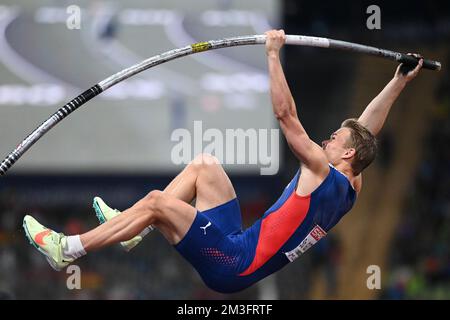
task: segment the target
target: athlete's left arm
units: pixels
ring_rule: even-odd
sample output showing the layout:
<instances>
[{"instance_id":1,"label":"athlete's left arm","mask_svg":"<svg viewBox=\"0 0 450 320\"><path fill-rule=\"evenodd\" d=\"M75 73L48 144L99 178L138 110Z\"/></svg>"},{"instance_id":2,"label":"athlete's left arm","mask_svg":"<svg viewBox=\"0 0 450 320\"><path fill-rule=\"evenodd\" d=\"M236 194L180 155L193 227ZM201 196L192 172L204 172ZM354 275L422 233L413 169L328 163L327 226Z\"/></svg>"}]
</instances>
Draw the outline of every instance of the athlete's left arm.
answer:
<instances>
[{"instance_id":1,"label":"athlete's left arm","mask_svg":"<svg viewBox=\"0 0 450 320\"><path fill-rule=\"evenodd\" d=\"M323 149L310 139L307 133L298 118L296 105L285 77L280 60L279 53L281 48L285 42L285 35L283 30L273 31L266 32L267 37L266 44L266 49L270 79L270 90L274 114L278 121L289 146L298 160L300 161L313 172L320 175L325 175L328 171L328 162Z\"/></svg>"},{"instance_id":2,"label":"athlete's left arm","mask_svg":"<svg viewBox=\"0 0 450 320\"><path fill-rule=\"evenodd\" d=\"M423 64L423 59L420 59L419 64L405 75L401 72L402 64L398 66L393 78L385 87L369 104L359 118L358 121L369 130L372 134L376 136L382 128L389 113L391 107L402 91L405 87L407 83L416 77ZM418 57L420 56L416 55L414 56Z\"/></svg>"}]
</instances>

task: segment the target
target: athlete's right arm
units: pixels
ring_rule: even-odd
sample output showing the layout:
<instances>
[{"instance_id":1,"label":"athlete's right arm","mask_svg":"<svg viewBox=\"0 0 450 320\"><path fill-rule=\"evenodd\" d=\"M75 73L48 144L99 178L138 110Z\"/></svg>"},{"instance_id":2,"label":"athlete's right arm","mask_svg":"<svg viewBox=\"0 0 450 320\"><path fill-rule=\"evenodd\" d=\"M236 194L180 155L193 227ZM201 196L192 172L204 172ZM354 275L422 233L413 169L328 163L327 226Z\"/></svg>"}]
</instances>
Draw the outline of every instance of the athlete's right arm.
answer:
<instances>
[{"instance_id":1,"label":"athlete's right arm","mask_svg":"<svg viewBox=\"0 0 450 320\"><path fill-rule=\"evenodd\" d=\"M393 104L405 87L407 83L417 76L423 64L423 60L421 59L416 67L405 74L404 75L401 71L402 64L397 67L394 77L384 88L369 104L359 118L358 122L364 126L375 136L380 132L385 122ZM415 54L416 58L420 55Z\"/></svg>"},{"instance_id":2,"label":"athlete's right arm","mask_svg":"<svg viewBox=\"0 0 450 320\"><path fill-rule=\"evenodd\" d=\"M285 77L281 64L279 56L279 52L285 41L285 35L283 30L278 31L272 31L266 32L266 51L268 59L268 64L270 80L270 89L274 114L278 120L290 148L298 159L313 172L321 174L328 170L328 162L323 149L311 140L299 120L297 115L296 106Z\"/></svg>"}]
</instances>

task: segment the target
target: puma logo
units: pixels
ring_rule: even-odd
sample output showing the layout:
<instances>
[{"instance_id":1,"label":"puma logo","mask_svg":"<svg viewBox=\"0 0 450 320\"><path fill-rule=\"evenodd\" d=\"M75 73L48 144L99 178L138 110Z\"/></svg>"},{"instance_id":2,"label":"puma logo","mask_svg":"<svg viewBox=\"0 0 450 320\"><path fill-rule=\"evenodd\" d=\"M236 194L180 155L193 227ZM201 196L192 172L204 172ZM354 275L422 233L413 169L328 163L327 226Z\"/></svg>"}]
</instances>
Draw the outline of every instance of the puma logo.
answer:
<instances>
[{"instance_id":1,"label":"puma logo","mask_svg":"<svg viewBox=\"0 0 450 320\"><path fill-rule=\"evenodd\" d=\"M203 228L204 234L205 236L206 234L206 229L211 226L211 222L209 221L204 227L200 227L202 230Z\"/></svg>"}]
</instances>

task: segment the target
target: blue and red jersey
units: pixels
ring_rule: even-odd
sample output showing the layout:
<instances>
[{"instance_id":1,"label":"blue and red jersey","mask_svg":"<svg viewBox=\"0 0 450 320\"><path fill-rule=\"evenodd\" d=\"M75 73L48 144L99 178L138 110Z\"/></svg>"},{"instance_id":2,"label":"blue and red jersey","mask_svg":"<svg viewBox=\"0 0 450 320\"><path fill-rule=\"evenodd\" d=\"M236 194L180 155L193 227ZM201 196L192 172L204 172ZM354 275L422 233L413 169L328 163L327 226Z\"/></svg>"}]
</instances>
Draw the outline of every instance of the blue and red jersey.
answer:
<instances>
[{"instance_id":1,"label":"blue and red jersey","mask_svg":"<svg viewBox=\"0 0 450 320\"><path fill-rule=\"evenodd\" d=\"M250 227L244 231L242 230L241 215L238 200L234 199L215 208L198 213L189 231L180 243L174 247L193 265L207 285L214 290L227 293L239 291L248 287L265 277L277 271L297 258L323 237L352 207L356 199L356 193L349 181L343 174L330 165L330 170L324 181L309 196L301 196L296 193L297 186L300 174L300 169L287 186L278 200Z\"/></svg>"}]
</instances>

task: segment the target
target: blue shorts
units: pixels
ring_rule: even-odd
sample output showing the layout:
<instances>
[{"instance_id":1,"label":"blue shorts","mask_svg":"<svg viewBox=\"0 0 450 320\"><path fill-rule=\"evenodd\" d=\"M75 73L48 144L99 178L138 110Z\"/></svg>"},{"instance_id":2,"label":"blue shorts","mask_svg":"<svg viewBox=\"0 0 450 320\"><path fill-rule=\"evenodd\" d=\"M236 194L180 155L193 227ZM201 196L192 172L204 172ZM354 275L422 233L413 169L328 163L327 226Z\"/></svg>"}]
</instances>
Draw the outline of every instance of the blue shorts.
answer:
<instances>
[{"instance_id":1,"label":"blue shorts","mask_svg":"<svg viewBox=\"0 0 450 320\"><path fill-rule=\"evenodd\" d=\"M174 247L186 260L190 262L197 271L207 286L214 290L221 292L233 292L242 289L235 286L235 281L231 281L237 277L237 270L241 268L241 257L246 251L237 240L242 233L242 224L240 208L237 198L223 204L211 209L202 212L198 211L196 216L190 228L184 238L177 244Z\"/></svg>"},{"instance_id":2,"label":"blue shorts","mask_svg":"<svg viewBox=\"0 0 450 320\"><path fill-rule=\"evenodd\" d=\"M206 285L213 290L224 293L233 293L247 288L263 278L278 270L289 262L284 253L280 251L271 258L260 267L248 273L245 272L254 260L261 228L261 218L243 232L242 228L240 207L237 198L211 209L202 212L198 212L190 228L184 238L174 247L196 270Z\"/></svg>"}]
</instances>

